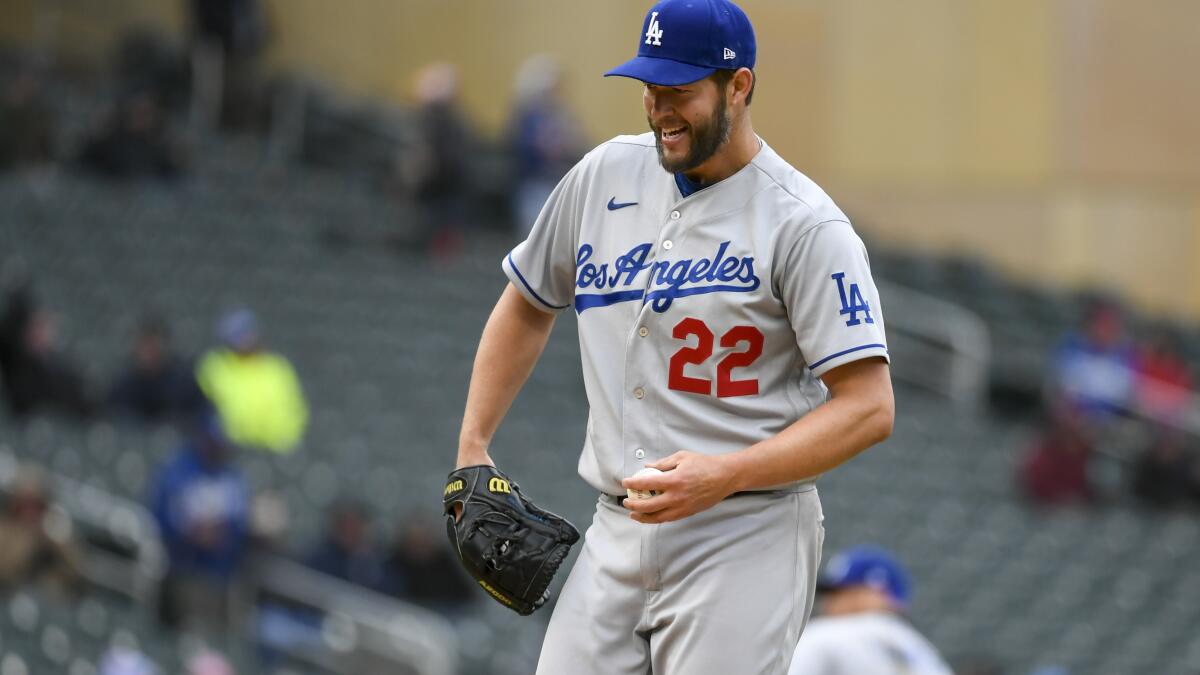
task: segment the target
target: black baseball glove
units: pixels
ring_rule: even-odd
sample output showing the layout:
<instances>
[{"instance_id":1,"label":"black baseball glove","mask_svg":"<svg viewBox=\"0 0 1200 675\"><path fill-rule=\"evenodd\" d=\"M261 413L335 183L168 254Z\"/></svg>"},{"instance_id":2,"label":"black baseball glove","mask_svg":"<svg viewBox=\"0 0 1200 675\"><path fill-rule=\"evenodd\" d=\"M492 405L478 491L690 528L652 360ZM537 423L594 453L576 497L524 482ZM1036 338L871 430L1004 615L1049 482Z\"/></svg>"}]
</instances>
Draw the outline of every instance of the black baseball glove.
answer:
<instances>
[{"instance_id":1,"label":"black baseball glove","mask_svg":"<svg viewBox=\"0 0 1200 675\"><path fill-rule=\"evenodd\" d=\"M528 615L544 604L548 596L548 585L579 536L578 530L565 519L535 506L522 494L517 484L491 465L477 465L460 468L449 474L443 497L448 536L465 568L493 598L522 615ZM461 517L456 520L454 505L462 505Z\"/></svg>"}]
</instances>

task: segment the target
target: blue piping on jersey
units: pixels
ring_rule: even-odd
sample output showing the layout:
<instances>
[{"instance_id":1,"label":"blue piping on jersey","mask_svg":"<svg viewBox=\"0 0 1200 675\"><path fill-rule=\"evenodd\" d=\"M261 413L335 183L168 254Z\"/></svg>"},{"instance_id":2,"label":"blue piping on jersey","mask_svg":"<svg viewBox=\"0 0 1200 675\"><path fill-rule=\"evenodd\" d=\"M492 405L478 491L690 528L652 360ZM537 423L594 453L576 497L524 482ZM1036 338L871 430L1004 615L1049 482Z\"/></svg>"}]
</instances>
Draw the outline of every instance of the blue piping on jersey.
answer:
<instances>
[{"instance_id":1,"label":"blue piping on jersey","mask_svg":"<svg viewBox=\"0 0 1200 675\"><path fill-rule=\"evenodd\" d=\"M533 297L546 306L552 309L559 310L567 308L569 305L556 306L548 302L539 295L532 287L521 273L515 264L510 252L507 257L507 261L519 279Z\"/></svg>"},{"instance_id":2,"label":"blue piping on jersey","mask_svg":"<svg viewBox=\"0 0 1200 675\"><path fill-rule=\"evenodd\" d=\"M855 347L838 352L809 365L809 369L812 370L833 359L850 353L866 349L875 348L882 348L886 351L886 345L882 344L868 344L856 347Z\"/></svg>"}]
</instances>

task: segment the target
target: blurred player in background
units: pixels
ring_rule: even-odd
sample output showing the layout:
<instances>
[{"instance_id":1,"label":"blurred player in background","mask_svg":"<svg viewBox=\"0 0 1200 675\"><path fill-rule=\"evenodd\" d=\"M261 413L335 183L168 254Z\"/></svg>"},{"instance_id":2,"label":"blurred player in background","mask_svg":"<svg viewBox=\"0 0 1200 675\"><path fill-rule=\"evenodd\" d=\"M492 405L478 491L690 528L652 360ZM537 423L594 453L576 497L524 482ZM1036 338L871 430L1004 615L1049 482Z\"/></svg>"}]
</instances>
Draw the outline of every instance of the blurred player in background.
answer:
<instances>
[{"instance_id":1,"label":"blurred player in background","mask_svg":"<svg viewBox=\"0 0 1200 675\"><path fill-rule=\"evenodd\" d=\"M788 675L951 675L952 671L929 641L910 624L905 615L911 592L910 580L901 565L887 552L875 547L861 546L843 551L831 559L819 581L821 615L812 619L802 635L794 654Z\"/></svg>"}]
</instances>

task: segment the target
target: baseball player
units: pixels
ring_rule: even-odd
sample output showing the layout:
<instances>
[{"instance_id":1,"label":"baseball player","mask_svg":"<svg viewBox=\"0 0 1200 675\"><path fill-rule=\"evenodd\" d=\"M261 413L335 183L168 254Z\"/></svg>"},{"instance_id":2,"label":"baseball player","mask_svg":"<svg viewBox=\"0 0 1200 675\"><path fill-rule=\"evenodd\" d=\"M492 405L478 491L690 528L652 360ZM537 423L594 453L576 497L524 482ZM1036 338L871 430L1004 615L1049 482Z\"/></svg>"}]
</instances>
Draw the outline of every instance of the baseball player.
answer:
<instances>
[{"instance_id":1,"label":"baseball player","mask_svg":"<svg viewBox=\"0 0 1200 675\"><path fill-rule=\"evenodd\" d=\"M817 587L823 593L821 614L809 624L795 649L789 675L952 675L952 671L933 646L903 617L911 594L909 579L901 565L884 550L866 545L846 550L831 558Z\"/></svg>"},{"instance_id":2,"label":"baseball player","mask_svg":"<svg viewBox=\"0 0 1200 675\"><path fill-rule=\"evenodd\" d=\"M481 336L461 430L458 467L492 463L488 443L545 345L557 311L576 312L589 419L578 472L599 495L593 520L550 620L537 672L608 675L783 675L812 605L824 529L815 478L890 435L894 410L881 308L863 244L842 212L820 188L784 161L754 131L751 120L756 42L748 16L728 0L664 0L652 7L639 28L637 56L606 74L641 80L649 133L617 137L593 149L557 184L529 234L501 263L509 281ZM662 473L636 475L648 466Z\"/></svg>"}]
</instances>

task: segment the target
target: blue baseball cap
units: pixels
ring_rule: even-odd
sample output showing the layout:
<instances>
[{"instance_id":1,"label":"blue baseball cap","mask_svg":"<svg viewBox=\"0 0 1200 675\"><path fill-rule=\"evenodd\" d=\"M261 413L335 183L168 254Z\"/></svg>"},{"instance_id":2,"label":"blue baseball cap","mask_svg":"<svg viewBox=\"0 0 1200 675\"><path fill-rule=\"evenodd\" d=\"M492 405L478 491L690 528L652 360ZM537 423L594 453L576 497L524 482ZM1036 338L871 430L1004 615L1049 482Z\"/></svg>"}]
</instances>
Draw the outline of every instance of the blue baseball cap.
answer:
<instances>
[{"instance_id":1,"label":"blue baseball cap","mask_svg":"<svg viewBox=\"0 0 1200 675\"><path fill-rule=\"evenodd\" d=\"M231 311L222 316L218 324L217 331L218 338L227 346L234 349L247 349L253 346L259 339L259 331L257 319L253 311L248 308L243 307Z\"/></svg>"},{"instance_id":2,"label":"blue baseball cap","mask_svg":"<svg viewBox=\"0 0 1200 675\"><path fill-rule=\"evenodd\" d=\"M911 592L911 585L907 574L901 564L884 549L871 546L856 546L840 552L829 561L823 574L819 577L817 587L820 591L829 591L858 586L870 586L887 594L899 608L907 607Z\"/></svg>"},{"instance_id":3,"label":"blue baseball cap","mask_svg":"<svg viewBox=\"0 0 1200 675\"><path fill-rule=\"evenodd\" d=\"M645 18L639 38L638 52L636 57L607 72L605 76L622 76L661 86L675 86L698 81L721 69L754 68L756 54L756 41L750 21L741 9L727 0L662 0L652 7Z\"/></svg>"}]
</instances>

